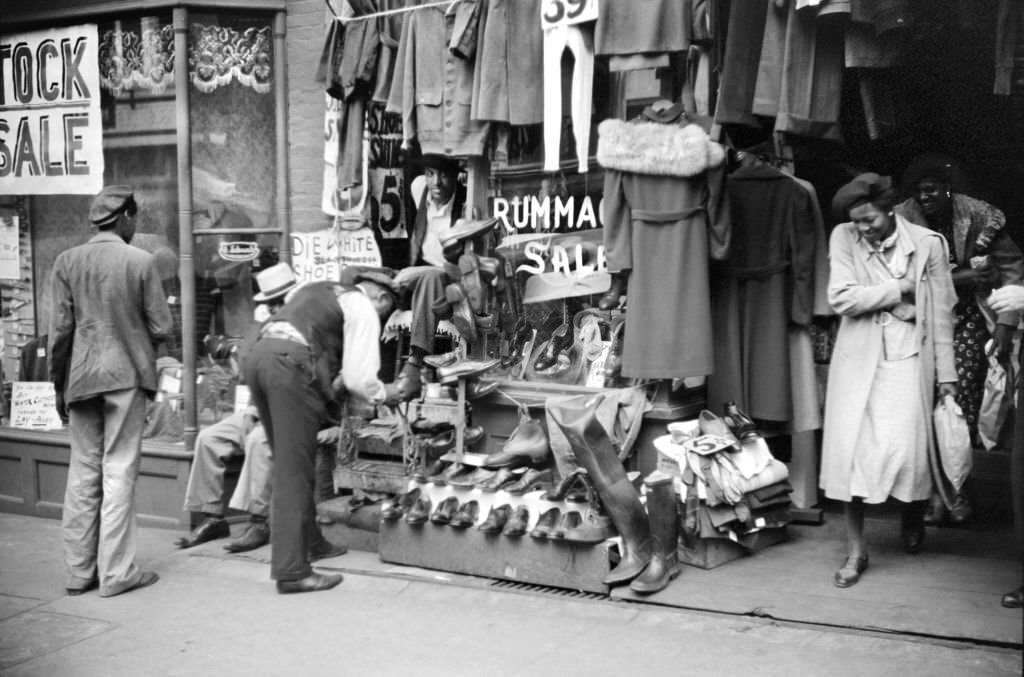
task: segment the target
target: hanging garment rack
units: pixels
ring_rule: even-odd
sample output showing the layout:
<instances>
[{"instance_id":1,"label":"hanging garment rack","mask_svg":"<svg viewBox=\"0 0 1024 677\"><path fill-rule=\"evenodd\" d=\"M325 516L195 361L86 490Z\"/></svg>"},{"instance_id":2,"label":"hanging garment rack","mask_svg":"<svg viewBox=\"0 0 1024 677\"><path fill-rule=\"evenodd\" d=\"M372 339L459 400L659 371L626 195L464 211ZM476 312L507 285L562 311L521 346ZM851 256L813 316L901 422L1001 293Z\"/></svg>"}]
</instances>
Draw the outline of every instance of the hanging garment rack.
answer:
<instances>
[{"instance_id":1,"label":"hanging garment rack","mask_svg":"<svg viewBox=\"0 0 1024 677\"><path fill-rule=\"evenodd\" d=\"M329 0L324 0L328 8L337 20L343 23L368 20L383 17L397 15L428 8L441 7L446 7L446 13L450 12L453 7L458 4L462 0L443 0L439 2L430 2L418 5L392 9L355 16L341 16L335 12Z\"/></svg>"}]
</instances>

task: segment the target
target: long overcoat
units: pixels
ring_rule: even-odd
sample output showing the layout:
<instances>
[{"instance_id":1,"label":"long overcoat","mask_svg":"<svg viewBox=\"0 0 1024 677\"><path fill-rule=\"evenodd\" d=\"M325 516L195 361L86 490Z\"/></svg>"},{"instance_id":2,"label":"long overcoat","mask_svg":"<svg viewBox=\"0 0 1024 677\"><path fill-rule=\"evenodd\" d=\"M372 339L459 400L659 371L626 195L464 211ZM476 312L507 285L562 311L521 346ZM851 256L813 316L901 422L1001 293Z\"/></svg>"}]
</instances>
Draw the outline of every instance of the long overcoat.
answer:
<instances>
[{"instance_id":1,"label":"long overcoat","mask_svg":"<svg viewBox=\"0 0 1024 677\"><path fill-rule=\"evenodd\" d=\"M882 358L883 332L880 314L901 301L896 279L878 285L869 272L869 249L863 245L857 229L851 222L837 225L830 238L830 276L828 294L830 304L842 318L830 366L826 401L820 486L831 499L850 501L850 478L855 454L871 452L855 448L875 374L875 367ZM945 240L929 229L915 225L897 215L897 225L908 237L913 246L910 268L915 276L916 340L919 346L919 386L920 410L930 417L934 406L936 383L956 381L952 340L952 309L956 301ZM927 452L933 481L948 505L952 496L951 487L941 471L933 428L929 420Z\"/></svg>"}]
</instances>

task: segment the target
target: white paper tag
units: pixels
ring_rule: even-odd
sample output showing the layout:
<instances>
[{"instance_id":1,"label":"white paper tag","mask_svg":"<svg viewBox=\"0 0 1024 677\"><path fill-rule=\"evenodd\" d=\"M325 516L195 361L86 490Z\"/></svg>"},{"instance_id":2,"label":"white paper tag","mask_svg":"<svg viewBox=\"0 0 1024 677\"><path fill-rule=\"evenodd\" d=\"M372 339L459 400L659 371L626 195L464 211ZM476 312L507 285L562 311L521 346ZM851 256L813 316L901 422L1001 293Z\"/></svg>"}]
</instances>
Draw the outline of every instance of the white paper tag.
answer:
<instances>
[{"instance_id":1,"label":"white paper tag","mask_svg":"<svg viewBox=\"0 0 1024 677\"><path fill-rule=\"evenodd\" d=\"M544 0L541 4L541 24L543 29L550 29L560 26L578 24L598 19L598 0Z\"/></svg>"}]
</instances>

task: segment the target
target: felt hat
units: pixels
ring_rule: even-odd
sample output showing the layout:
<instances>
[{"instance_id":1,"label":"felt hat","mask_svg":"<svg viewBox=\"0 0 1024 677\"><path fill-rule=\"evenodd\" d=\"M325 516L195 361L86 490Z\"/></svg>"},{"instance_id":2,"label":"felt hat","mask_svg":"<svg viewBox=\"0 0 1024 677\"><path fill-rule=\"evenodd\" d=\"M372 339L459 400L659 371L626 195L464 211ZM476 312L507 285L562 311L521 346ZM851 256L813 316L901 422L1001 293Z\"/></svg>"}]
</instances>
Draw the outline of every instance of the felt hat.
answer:
<instances>
[{"instance_id":1,"label":"felt hat","mask_svg":"<svg viewBox=\"0 0 1024 677\"><path fill-rule=\"evenodd\" d=\"M892 182L890 178L869 172L861 174L848 183L839 188L832 200L832 206L833 214L837 221L846 221L849 209L861 203L873 200L892 188Z\"/></svg>"},{"instance_id":2,"label":"felt hat","mask_svg":"<svg viewBox=\"0 0 1024 677\"><path fill-rule=\"evenodd\" d=\"M257 303L265 303L281 297L297 285L297 280L291 265L282 262L260 271L256 276L256 281L260 291L254 295L253 300Z\"/></svg>"},{"instance_id":3,"label":"felt hat","mask_svg":"<svg viewBox=\"0 0 1024 677\"><path fill-rule=\"evenodd\" d=\"M447 156L439 154L428 153L422 155L416 160L415 164L421 168L425 168L429 167L451 175L456 175L460 169L460 164L457 158Z\"/></svg>"},{"instance_id":4,"label":"felt hat","mask_svg":"<svg viewBox=\"0 0 1024 677\"><path fill-rule=\"evenodd\" d=\"M95 197L91 205L88 216L91 223L100 226L108 225L114 222L119 214L127 210L134 215L135 205L132 187L125 185L111 185L103 188L101 192Z\"/></svg>"},{"instance_id":5,"label":"felt hat","mask_svg":"<svg viewBox=\"0 0 1024 677\"><path fill-rule=\"evenodd\" d=\"M399 293L394 281L394 271L388 268L366 268L355 273L352 279L353 285L363 281L373 282L385 288L397 297Z\"/></svg>"}]
</instances>

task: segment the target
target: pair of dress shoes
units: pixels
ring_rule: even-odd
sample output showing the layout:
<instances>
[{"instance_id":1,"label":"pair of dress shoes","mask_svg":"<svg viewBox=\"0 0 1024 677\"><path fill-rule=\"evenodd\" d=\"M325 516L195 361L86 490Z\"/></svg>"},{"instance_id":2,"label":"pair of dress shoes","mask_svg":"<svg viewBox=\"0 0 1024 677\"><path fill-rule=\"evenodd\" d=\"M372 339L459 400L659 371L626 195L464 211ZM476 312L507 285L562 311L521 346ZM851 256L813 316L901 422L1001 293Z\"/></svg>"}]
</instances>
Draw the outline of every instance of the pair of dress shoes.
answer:
<instances>
[{"instance_id":1,"label":"pair of dress shoes","mask_svg":"<svg viewBox=\"0 0 1024 677\"><path fill-rule=\"evenodd\" d=\"M617 533L610 518L606 515L601 515L592 510L586 513L575 510L568 510L563 513L559 507L553 507L543 513L530 534L532 538L541 539L564 540L568 542L586 543L590 544L603 542Z\"/></svg>"},{"instance_id":2,"label":"pair of dress shoes","mask_svg":"<svg viewBox=\"0 0 1024 677\"><path fill-rule=\"evenodd\" d=\"M529 509L525 506L518 506L514 510L510 504L504 504L498 507L493 506L484 522L478 526L478 530L487 534L497 534L501 533L509 537L517 537L524 534L529 520Z\"/></svg>"},{"instance_id":3,"label":"pair of dress shoes","mask_svg":"<svg viewBox=\"0 0 1024 677\"><path fill-rule=\"evenodd\" d=\"M409 511L421 497L421 492L420 488L416 487L394 498L389 502L382 506L381 511L381 518L387 521L393 521L399 519Z\"/></svg>"},{"instance_id":4,"label":"pair of dress shoes","mask_svg":"<svg viewBox=\"0 0 1024 677\"><path fill-rule=\"evenodd\" d=\"M448 525L454 528L467 528L475 523L479 513L479 503L475 500L470 500L460 506L457 497L451 496L444 499L430 516L430 521L437 525Z\"/></svg>"},{"instance_id":5,"label":"pair of dress shoes","mask_svg":"<svg viewBox=\"0 0 1024 677\"><path fill-rule=\"evenodd\" d=\"M457 436L455 428L449 428L438 433L432 437L427 442L427 447L431 455L435 457L446 453L454 448ZM484 430L481 426L473 426L465 429L463 435L464 444L467 449L471 449L479 445L486 437Z\"/></svg>"},{"instance_id":6,"label":"pair of dress shoes","mask_svg":"<svg viewBox=\"0 0 1024 677\"><path fill-rule=\"evenodd\" d=\"M573 345L575 339L572 322L566 322L555 329L551 336L534 361L534 370L543 371L557 365L559 355L568 351Z\"/></svg>"}]
</instances>

